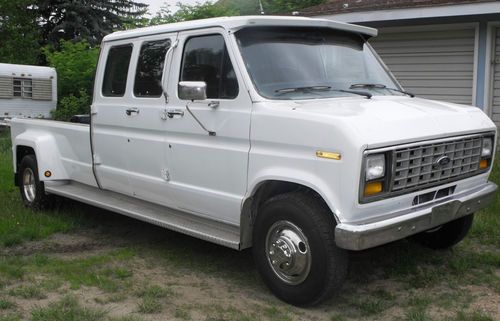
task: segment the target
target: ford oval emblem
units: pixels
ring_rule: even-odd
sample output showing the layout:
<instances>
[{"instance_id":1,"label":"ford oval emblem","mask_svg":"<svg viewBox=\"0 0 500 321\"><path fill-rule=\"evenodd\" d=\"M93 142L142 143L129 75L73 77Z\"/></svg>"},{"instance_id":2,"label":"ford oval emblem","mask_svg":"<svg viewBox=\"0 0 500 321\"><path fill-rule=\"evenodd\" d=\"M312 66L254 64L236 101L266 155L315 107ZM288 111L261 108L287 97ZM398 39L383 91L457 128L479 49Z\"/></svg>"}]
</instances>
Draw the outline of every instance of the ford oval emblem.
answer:
<instances>
[{"instance_id":1,"label":"ford oval emblem","mask_svg":"<svg viewBox=\"0 0 500 321\"><path fill-rule=\"evenodd\" d=\"M450 157L446 156L448 155L444 155L439 157L435 160L435 161L433 165L437 168L443 167L449 164L451 161Z\"/></svg>"}]
</instances>

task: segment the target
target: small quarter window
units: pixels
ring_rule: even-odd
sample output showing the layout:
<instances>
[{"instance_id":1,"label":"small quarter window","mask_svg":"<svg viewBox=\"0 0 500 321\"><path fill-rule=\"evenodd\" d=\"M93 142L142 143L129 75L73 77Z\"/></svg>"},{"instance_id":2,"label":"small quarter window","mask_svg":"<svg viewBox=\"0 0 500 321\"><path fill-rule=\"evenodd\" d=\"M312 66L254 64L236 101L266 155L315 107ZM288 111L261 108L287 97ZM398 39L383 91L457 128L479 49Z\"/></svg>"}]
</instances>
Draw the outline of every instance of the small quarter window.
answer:
<instances>
[{"instance_id":1,"label":"small quarter window","mask_svg":"<svg viewBox=\"0 0 500 321\"><path fill-rule=\"evenodd\" d=\"M233 99L237 97L238 93L238 85L237 78L225 45L224 38L220 35L209 35L205 36L201 36L188 39L185 45L184 50L182 67L180 81L204 81L207 85L207 98L212 99Z\"/></svg>"},{"instance_id":2,"label":"small quarter window","mask_svg":"<svg viewBox=\"0 0 500 321\"><path fill-rule=\"evenodd\" d=\"M171 44L170 39L165 40L145 42L141 48L136 71L134 87L134 95L138 97L160 97L162 93L162 85L161 83L166 53Z\"/></svg>"},{"instance_id":3,"label":"small quarter window","mask_svg":"<svg viewBox=\"0 0 500 321\"><path fill-rule=\"evenodd\" d=\"M129 65L132 51L132 45L126 45L124 46L120 46L112 47L109 51L104 75L102 92L104 96L116 97L120 97L124 95L126 87Z\"/></svg>"}]
</instances>

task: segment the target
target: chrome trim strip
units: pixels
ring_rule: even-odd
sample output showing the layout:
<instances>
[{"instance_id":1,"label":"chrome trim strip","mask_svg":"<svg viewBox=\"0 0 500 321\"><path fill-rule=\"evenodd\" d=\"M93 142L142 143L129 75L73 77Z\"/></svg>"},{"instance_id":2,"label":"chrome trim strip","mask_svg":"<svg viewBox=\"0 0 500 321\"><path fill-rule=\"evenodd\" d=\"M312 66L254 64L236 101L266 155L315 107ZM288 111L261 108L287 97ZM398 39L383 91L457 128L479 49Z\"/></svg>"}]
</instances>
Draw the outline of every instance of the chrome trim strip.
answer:
<instances>
[{"instance_id":1,"label":"chrome trim strip","mask_svg":"<svg viewBox=\"0 0 500 321\"><path fill-rule=\"evenodd\" d=\"M471 214L487 206L494 201L497 185L491 182L488 182L483 185L464 193L452 196L444 200L425 204L421 206L414 208L405 209L399 212L393 214L397 216L385 220L363 224L354 224L342 223L337 225L335 231L335 239L337 246L350 250L361 250L370 248L404 238L417 233L431 229L464 216Z\"/></svg>"},{"instance_id":2,"label":"chrome trim strip","mask_svg":"<svg viewBox=\"0 0 500 321\"><path fill-rule=\"evenodd\" d=\"M393 150L403 148L407 148L422 145L423 143L427 144L431 144L442 143L451 141L456 140L479 137L492 136L496 135L494 131L487 131L479 133L456 136L449 136L441 138L436 139L424 140L415 141L415 142L398 145L393 145L380 148L372 149L368 149L366 150L369 154Z\"/></svg>"}]
</instances>

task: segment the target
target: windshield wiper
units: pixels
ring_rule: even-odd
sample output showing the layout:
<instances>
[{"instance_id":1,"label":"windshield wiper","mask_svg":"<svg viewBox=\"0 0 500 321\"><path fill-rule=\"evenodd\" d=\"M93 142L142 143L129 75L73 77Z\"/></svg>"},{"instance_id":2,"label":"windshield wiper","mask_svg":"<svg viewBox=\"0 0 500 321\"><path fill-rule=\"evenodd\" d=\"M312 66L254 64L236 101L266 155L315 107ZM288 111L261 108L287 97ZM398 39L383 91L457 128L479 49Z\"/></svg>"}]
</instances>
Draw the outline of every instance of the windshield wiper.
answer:
<instances>
[{"instance_id":1,"label":"windshield wiper","mask_svg":"<svg viewBox=\"0 0 500 321\"><path fill-rule=\"evenodd\" d=\"M375 89L386 89L386 90L398 92L409 96L413 98L415 97L415 94L398 89L394 88L389 88L382 84L354 84L350 86L350 89L362 88Z\"/></svg>"},{"instance_id":2,"label":"windshield wiper","mask_svg":"<svg viewBox=\"0 0 500 321\"><path fill-rule=\"evenodd\" d=\"M365 96L367 99L371 99L373 95L367 92L362 91L346 90L335 90L335 91L347 93L356 94L361 96Z\"/></svg>"},{"instance_id":3,"label":"windshield wiper","mask_svg":"<svg viewBox=\"0 0 500 321\"><path fill-rule=\"evenodd\" d=\"M367 92L350 90L345 90L333 89L329 86L323 85L325 86L312 86L296 87L284 88L275 90L276 93L283 93L281 94L298 92L319 91L333 91L338 92L349 93L363 96L368 98L369 100L372 96L373 95Z\"/></svg>"},{"instance_id":4,"label":"windshield wiper","mask_svg":"<svg viewBox=\"0 0 500 321\"><path fill-rule=\"evenodd\" d=\"M302 87L296 87L284 88L275 90L276 93L285 93L298 92L317 91L327 91L331 89L331 87L329 86L306 86Z\"/></svg>"}]
</instances>

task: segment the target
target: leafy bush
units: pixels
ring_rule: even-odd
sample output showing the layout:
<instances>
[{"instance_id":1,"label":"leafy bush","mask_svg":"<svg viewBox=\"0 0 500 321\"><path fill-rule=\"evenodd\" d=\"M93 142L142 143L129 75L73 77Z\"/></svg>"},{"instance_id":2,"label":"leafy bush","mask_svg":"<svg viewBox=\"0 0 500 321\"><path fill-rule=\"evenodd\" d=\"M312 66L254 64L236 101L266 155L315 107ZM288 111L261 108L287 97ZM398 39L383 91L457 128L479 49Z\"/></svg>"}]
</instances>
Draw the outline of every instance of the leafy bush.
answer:
<instances>
[{"instance_id":1,"label":"leafy bush","mask_svg":"<svg viewBox=\"0 0 500 321\"><path fill-rule=\"evenodd\" d=\"M50 66L56 68L58 75L58 87L59 97L64 97L72 94L76 96L83 90L90 94L98 58L99 48L93 48L84 40L79 42L61 41L60 50L56 51L46 46L43 51Z\"/></svg>"},{"instance_id":2,"label":"leafy bush","mask_svg":"<svg viewBox=\"0 0 500 321\"><path fill-rule=\"evenodd\" d=\"M50 66L56 68L58 76L58 91L59 101L57 110L53 111L53 117L58 120L68 121L72 115L79 114L84 114L89 112L90 98L92 91L93 80L97 63L99 52L99 48L93 48L84 40L79 42L61 41L60 50L56 51L46 46L43 51Z\"/></svg>"},{"instance_id":3,"label":"leafy bush","mask_svg":"<svg viewBox=\"0 0 500 321\"><path fill-rule=\"evenodd\" d=\"M68 96L64 97L59 101L57 109L52 111L52 117L57 120L65 121L69 121L73 115L82 114L89 114L91 101L91 97L89 95L85 90L81 90L78 96L71 94Z\"/></svg>"}]
</instances>

